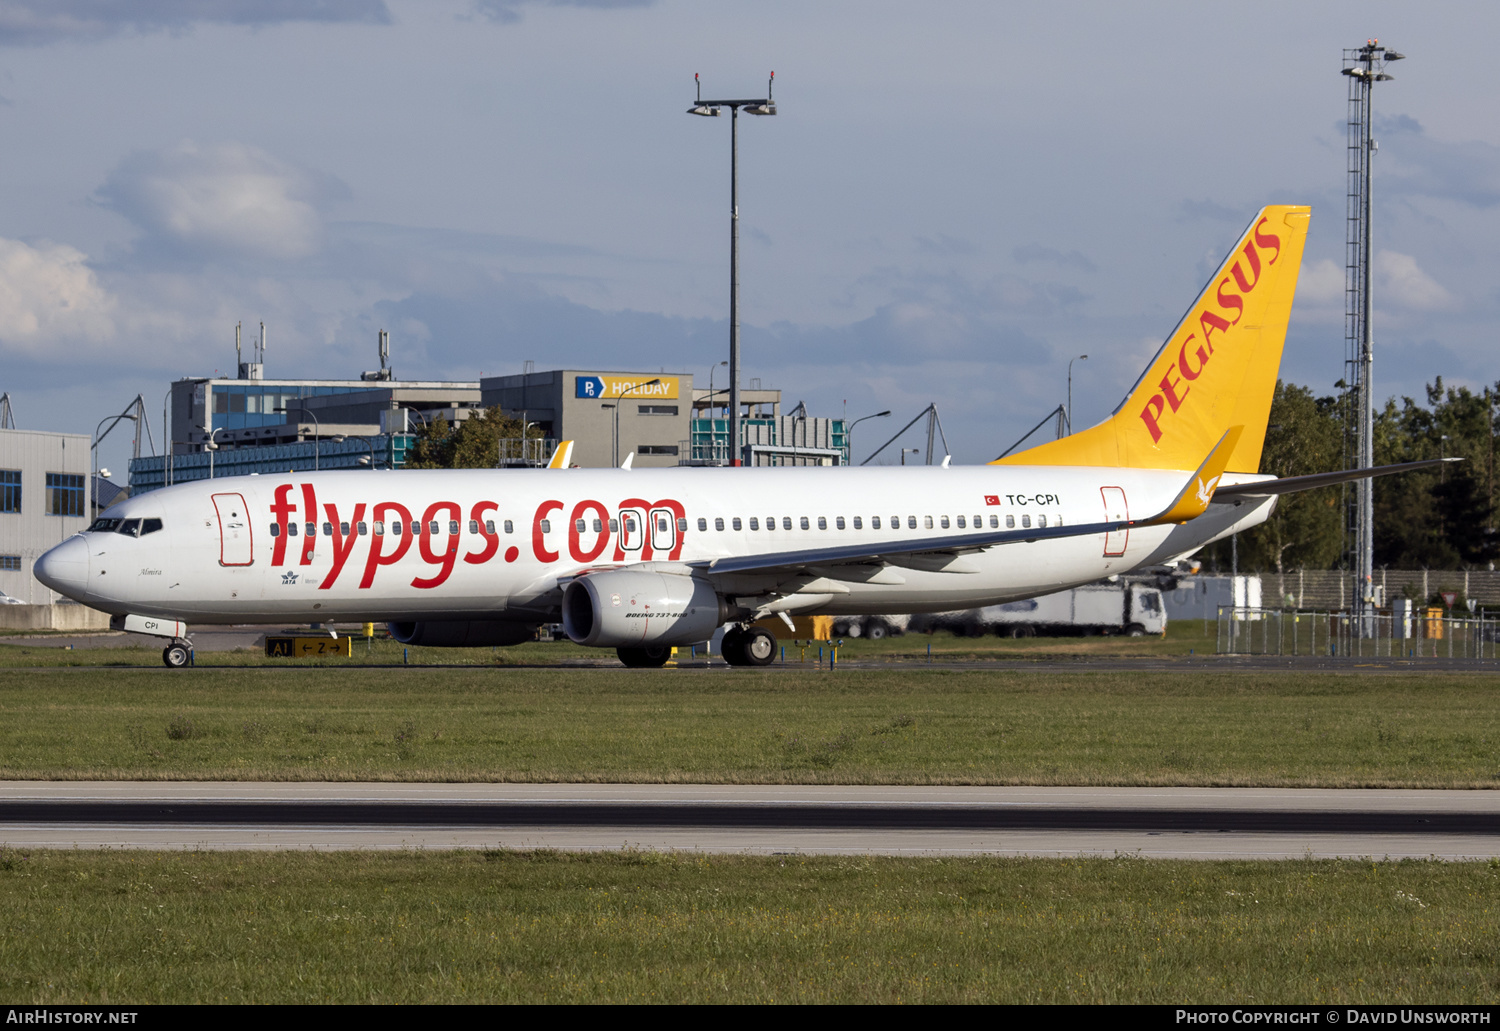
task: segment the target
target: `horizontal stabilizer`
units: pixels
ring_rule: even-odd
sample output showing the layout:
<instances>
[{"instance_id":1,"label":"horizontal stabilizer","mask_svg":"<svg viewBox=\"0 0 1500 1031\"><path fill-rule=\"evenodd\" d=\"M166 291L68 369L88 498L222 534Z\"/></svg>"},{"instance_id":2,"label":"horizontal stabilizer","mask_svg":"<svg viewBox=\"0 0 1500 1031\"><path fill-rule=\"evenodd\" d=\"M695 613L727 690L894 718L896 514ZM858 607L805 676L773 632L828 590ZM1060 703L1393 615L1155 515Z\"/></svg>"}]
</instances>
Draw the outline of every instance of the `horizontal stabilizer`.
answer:
<instances>
[{"instance_id":1,"label":"horizontal stabilizer","mask_svg":"<svg viewBox=\"0 0 1500 1031\"><path fill-rule=\"evenodd\" d=\"M1369 468L1361 470L1350 470L1226 485L1220 486L1215 493L1215 499L1236 496L1269 496L1318 488L1368 478L1432 467L1465 460L1461 457L1450 457L1441 459L1430 459Z\"/></svg>"}]
</instances>

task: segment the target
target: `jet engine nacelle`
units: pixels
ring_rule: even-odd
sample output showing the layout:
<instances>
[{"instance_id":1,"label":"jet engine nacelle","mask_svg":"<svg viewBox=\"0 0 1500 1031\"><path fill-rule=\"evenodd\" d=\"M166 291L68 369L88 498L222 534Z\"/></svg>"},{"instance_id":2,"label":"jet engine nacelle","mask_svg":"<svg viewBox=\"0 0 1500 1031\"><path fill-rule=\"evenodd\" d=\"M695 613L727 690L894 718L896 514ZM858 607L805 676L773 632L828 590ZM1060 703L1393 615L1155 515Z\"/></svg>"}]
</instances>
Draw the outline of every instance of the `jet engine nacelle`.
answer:
<instances>
[{"instance_id":1,"label":"jet engine nacelle","mask_svg":"<svg viewBox=\"0 0 1500 1031\"><path fill-rule=\"evenodd\" d=\"M676 645L707 640L728 618L728 607L715 590L706 583L685 575L623 570L590 574L570 582L565 589L562 606L564 630L573 641L585 646L628 648L649 644Z\"/></svg>"},{"instance_id":2,"label":"jet engine nacelle","mask_svg":"<svg viewBox=\"0 0 1500 1031\"><path fill-rule=\"evenodd\" d=\"M471 647L511 645L533 640L538 624L503 621L417 621L413 622L389 622L387 626L393 639L401 644L435 647Z\"/></svg>"}]
</instances>

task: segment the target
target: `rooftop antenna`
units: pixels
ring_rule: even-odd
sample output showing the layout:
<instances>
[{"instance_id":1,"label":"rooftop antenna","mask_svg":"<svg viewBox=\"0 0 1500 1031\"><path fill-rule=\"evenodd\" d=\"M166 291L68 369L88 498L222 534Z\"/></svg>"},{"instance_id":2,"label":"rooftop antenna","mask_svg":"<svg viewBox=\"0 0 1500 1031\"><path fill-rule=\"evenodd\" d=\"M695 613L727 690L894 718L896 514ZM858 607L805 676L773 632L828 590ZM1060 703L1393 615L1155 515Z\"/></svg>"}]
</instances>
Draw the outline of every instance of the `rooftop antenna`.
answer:
<instances>
[{"instance_id":1,"label":"rooftop antenna","mask_svg":"<svg viewBox=\"0 0 1500 1031\"><path fill-rule=\"evenodd\" d=\"M242 357L241 336L241 322L237 321L235 329L236 365L237 375L240 379L245 377L245 369Z\"/></svg>"},{"instance_id":2,"label":"rooftop antenna","mask_svg":"<svg viewBox=\"0 0 1500 1031\"><path fill-rule=\"evenodd\" d=\"M378 343L380 367L383 373L387 371L390 353L389 346L389 333L382 328L379 332Z\"/></svg>"},{"instance_id":3,"label":"rooftop antenna","mask_svg":"<svg viewBox=\"0 0 1500 1031\"><path fill-rule=\"evenodd\" d=\"M7 392L0 395L0 429L17 429L13 415L10 396Z\"/></svg>"},{"instance_id":4,"label":"rooftop antenna","mask_svg":"<svg viewBox=\"0 0 1500 1031\"><path fill-rule=\"evenodd\" d=\"M259 355L258 359L262 364L264 361L267 344L266 324L262 321L260 324Z\"/></svg>"}]
</instances>

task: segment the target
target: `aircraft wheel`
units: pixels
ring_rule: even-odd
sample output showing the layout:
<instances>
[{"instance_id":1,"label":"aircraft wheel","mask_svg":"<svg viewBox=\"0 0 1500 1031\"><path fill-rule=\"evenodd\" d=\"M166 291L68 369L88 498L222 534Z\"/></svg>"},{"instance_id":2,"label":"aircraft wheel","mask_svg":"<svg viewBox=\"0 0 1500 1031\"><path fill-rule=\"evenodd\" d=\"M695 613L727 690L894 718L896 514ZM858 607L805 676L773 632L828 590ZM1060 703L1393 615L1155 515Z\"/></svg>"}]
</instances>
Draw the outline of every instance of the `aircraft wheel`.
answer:
<instances>
[{"instance_id":1,"label":"aircraft wheel","mask_svg":"<svg viewBox=\"0 0 1500 1031\"><path fill-rule=\"evenodd\" d=\"M617 655L625 666L633 668L661 668L671 656L671 647L656 644L632 648L617 648Z\"/></svg>"},{"instance_id":2,"label":"aircraft wheel","mask_svg":"<svg viewBox=\"0 0 1500 1031\"><path fill-rule=\"evenodd\" d=\"M865 629L865 636L871 640L880 640L884 638L888 635L888 628L886 624L880 621L871 621Z\"/></svg>"},{"instance_id":3,"label":"aircraft wheel","mask_svg":"<svg viewBox=\"0 0 1500 1031\"><path fill-rule=\"evenodd\" d=\"M725 661L732 666L740 666L748 664L744 651L745 632L737 627L726 632L721 640L721 654Z\"/></svg>"},{"instance_id":4,"label":"aircraft wheel","mask_svg":"<svg viewBox=\"0 0 1500 1031\"><path fill-rule=\"evenodd\" d=\"M180 642L174 642L163 649L162 657L165 665L170 668L183 668L189 663L190 653L188 646Z\"/></svg>"},{"instance_id":5,"label":"aircraft wheel","mask_svg":"<svg viewBox=\"0 0 1500 1031\"><path fill-rule=\"evenodd\" d=\"M771 632L762 627L751 627L745 633L742 649L746 665L759 666L768 666L775 660L777 653L777 639Z\"/></svg>"}]
</instances>

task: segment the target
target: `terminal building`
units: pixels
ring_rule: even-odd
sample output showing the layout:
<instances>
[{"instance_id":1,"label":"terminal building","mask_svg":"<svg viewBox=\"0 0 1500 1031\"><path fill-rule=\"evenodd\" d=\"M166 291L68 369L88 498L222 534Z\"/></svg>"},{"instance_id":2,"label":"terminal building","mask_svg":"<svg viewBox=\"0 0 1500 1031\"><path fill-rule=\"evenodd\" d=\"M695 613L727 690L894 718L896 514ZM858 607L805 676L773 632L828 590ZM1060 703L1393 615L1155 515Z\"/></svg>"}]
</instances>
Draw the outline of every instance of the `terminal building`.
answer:
<instances>
[{"instance_id":1,"label":"terminal building","mask_svg":"<svg viewBox=\"0 0 1500 1031\"><path fill-rule=\"evenodd\" d=\"M62 599L32 577L32 565L42 553L89 525L93 503L91 484L91 441L89 435L26 431L0 428L0 592L23 605L50 605Z\"/></svg>"},{"instance_id":2,"label":"terminal building","mask_svg":"<svg viewBox=\"0 0 1500 1031\"><path fill-rule=\"evenodd\" d=\"M440 417L453 424L492 407L540 432L542 441L501 441L495 458L498 467L545 465L559 440L575 441L572 464L583 467L614 467L629 457L636 467L728 465L737 452L743 464L848 464L844 420L808 417L804 406L783 416L780 390L760 388L757 381L741 391L741 438L736 449L729 440L728 388L696 388L692 373L650 373L588 369L529 370L518 375L487 377L478 382L396 381L382 345L382 369L348 380L266 379L262 362L240 362L236 378L188 377L172 383L163 435L168 442L165 455L136 458L130 465L129 491L135 494L190 480L257 473L364 468L401 469L418 430Z\"/></svg>"}]
</instances>

